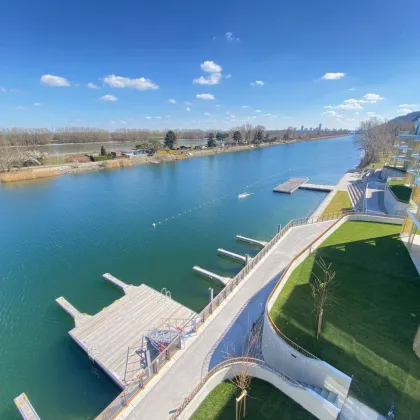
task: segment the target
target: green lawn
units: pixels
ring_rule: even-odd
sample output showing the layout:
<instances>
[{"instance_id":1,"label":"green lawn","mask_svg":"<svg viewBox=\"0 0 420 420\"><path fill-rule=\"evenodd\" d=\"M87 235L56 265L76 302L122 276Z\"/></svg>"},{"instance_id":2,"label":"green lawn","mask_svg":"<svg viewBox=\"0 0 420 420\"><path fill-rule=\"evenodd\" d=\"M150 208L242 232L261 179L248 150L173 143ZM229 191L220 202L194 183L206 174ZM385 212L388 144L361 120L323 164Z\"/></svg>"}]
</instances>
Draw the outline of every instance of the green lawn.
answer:
<instances>
[{"instance_id":1,"label":"green lawn","mask_svg":"<svg viewBox=\"0 0 420 420\"><path fill-rule=\"evenodd\" d=\"M404 245L399 238L399 226L384 224L352 221L344 224L295 270L282 291L271 311L272 318L285 335L312 353L350 376L354 375L351 391L356 397L381 413L386 415L392 403L395 399L398 419L418 419L420 411L420 360L413 351L413 340L420 321L420 282L418 274ZM332 262L336 275L332 294L334 302L324 312L323 330L319 340L315 339L316 324L310 284L312 270L320 274L314 263L316 257L321 257L327 262Z\"/></svg>"},{"instance_id":2,"label":"green lawn","mask_svg":"<svg viewBox=\"0 0 420 420\"><path fill-rule=\"evenodd\" d=\"M329 213L333 213L341 211L350 210L353 208L352 205L349 195L347 191L337 191L337 192L333 198L324 211L322 215L325 215Z\"/></svg>"},{"instance_id":3,"label":"green lawn","mask_svg":"<svg viewBox=\"0 0 420 420\"><path fill-rule=\"evenodd\" d=\"M408 203L410 199L412 188L409 187L404 185L404 181L396 180L390 180L389 182L390 188L398 199L403 202Z\"/></svg>"},{"instance_id":4,"label":"green lawn","mask_svg":"<svg viewBox=\"0 0 420 420\"><path fill-rule=\"evenodd\" d=\"M246 415L246 419L256 419L261 420L265 419L288 420L315 420L315 417L272 385L264 381L257 379L253 379L251 384L246 403L247 407ZM191 418L193 420L235 420L235 399L240 393L232 382L223 382L214 389L207 397L199 407Z\"/></svg>"}]
</instances>

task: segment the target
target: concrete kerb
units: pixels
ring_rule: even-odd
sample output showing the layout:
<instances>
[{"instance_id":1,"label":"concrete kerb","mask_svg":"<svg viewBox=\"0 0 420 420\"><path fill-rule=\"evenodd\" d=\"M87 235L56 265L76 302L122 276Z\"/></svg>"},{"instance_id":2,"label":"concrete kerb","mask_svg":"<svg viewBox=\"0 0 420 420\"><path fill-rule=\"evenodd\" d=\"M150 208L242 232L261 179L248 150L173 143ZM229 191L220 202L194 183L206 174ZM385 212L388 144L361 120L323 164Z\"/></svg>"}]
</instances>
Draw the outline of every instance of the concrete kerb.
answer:
<instances>
[{"instance_id":1,"label":"concrete kerb","mask_svg":"<svg viewBox=\"0 0 420 420\"><path fill-rule=\"evenodd\" d=\"M187 349L196 341L200 334L204 332L217 316L223 307L227 305L233 297L247 282L247 280L251 275L266 259L276 248L290 233L293 230L302 226L297 226L289 229L278 241L261 259L247 274L245 279L236 286L228 296L221 303L218 307L214 309L212 314L199 329L196 334L184 342L184 348L177 352L173 356L147 384L147 386L136 396L128 404L115 418L118 419L126 419L128 416L141 402L153 388L184 354Z\"/></svg>"}]
</instances>

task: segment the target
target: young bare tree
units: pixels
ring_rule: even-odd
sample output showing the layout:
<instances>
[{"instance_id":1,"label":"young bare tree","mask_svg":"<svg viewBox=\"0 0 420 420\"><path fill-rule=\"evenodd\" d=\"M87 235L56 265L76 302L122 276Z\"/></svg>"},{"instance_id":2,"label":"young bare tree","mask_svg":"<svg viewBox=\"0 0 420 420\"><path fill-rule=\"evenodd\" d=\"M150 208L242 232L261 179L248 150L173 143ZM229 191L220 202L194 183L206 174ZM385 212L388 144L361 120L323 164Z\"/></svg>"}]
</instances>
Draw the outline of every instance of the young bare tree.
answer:
<instances>
[{"instance_id":1,"label":"young bare tree","mask_svg":"<svg viewBox=\"0 0 420 420\"><path fill-rule=\"evenodd\" d=\"M322 327L324 310L332 301L332 291L333 281L335 277L336 272L331 269L332 263L327 264L321 257L316 261L316 265L321 269L322 273L321 279L313 271L314 281L310 284L313 298L314 298L314 309L316 313L317 323L317 339L319 339Z\"/></svg>"}]
</instances>

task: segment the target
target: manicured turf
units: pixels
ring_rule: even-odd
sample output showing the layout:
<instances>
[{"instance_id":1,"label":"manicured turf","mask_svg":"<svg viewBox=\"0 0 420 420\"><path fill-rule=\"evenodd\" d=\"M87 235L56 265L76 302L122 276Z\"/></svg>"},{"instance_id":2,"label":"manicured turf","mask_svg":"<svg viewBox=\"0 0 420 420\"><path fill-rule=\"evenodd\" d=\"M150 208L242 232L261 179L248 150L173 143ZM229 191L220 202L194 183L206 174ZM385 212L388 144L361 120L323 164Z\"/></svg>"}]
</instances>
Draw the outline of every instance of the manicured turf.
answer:
<instances>
[{"instance_id":1,"label":"manicured turf","mask_svg":"<svg viewBox=\"0 0 420 420\"><path fill-rule=\"evenodd\" d=\"M333 213L341 211L350 210L352 209L352 204L349 195L347 191L338 191L334 196L333 198L324 211L323 214L324 215L329 213Z\"/></svg>"},{"instance_id":2,"label":"manicured turf","mask_svg":"<svg viewBox=\"0 0 420 420\"><path fill-rule=\"evenodd\" d=\"M272 385L264 381L257 379L253 379L248 394L246 405L246 419L256 419L261 420L265 419L288 420L315 420L315 417ZM232 382L223 382L214 389L207 397L199 407L191 418L193 420L235 420L235 399L241 393Z\"/></svg>"},{"instance_id":3,"label":"manicured turf","mask_svg":"<svg viewBox=\"0 0 420 420\"><path fill-rule=\"evenodd\" d=\"M350 376L354 375L351 391L353 395L386 416L393 399L396 403L397 419L420 419L420 360L413 351L413 340L420 322L420 283L419 276L404 245L399 238L399 226L365 222L347 222L328 238L317 251L296 268L272 309L271 316L283 333L301 346ZM316 323L309 281L314 271L320 274L314 263L315 257L321 257L327 262L332 262L336 274L333 290L334 303L325 309L323 329L319 341L315 337Z\"/></svg>"},{"instance_id":4,"label":"manicured turf","mask_svg":"<svg viewBox=\"0 0 420 420\"><path fill-rule=\"evenodd\" d=\"M412 188L409 187L404 185L404 181L391 181L393 180L389 181L390 188L393 192L398 200L408 203L410 199Z\"/></svg>"}]
</instances>

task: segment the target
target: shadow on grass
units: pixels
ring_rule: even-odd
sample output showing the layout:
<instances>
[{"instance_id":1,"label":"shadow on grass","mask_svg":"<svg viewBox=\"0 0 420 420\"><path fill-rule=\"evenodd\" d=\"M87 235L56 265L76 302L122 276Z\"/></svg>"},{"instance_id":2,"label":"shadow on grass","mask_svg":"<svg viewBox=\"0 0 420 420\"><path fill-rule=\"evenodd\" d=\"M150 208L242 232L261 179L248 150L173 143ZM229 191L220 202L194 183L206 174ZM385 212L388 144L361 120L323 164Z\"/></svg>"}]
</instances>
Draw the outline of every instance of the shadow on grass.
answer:
<instances>
[{"instance_id":1,"label":"shadow on grass","mask_svg":"<svg viewBox=\"0 0 420 420\"><path fill-rule=\"evenodd\" d=\"M341 227L294 271L272 311L272 318L285 335L321 359L349 375L354 375L353 392L358 399L382 413L388 413L392 400L396 401L398 418L413 419L420 413L420 361L416 356L412 347L420 316L420 283L418 274L404 245L396 234L374 237L356 241L338 241ZM321 256L327 263L331 262L336 275L332 292L333 304L325 309L322 336L316 341L316 318L310 284L313 277L312 271L321 276L320 269L314 263Z\"/></svg>"},{"instance_id":2,"label":"shadow on grass","mask_svg":"<svg viewBox=\"0 0 420 420\"><path fill-rule=\"evenodd\" d=\"M305 420L315 420L315 417L272 385L264 381L254 378L251 383L246 403L246 418L250 419ZM235 406L235 399L239 396L240 392L232 382L223 382L210 393L191 418L194 420L207 420L211 419L224 420L231 420L235 418L236 409Z\"/></svg>"}]
</instances>

